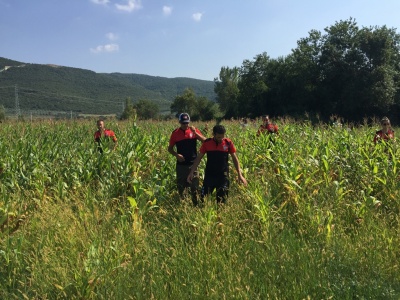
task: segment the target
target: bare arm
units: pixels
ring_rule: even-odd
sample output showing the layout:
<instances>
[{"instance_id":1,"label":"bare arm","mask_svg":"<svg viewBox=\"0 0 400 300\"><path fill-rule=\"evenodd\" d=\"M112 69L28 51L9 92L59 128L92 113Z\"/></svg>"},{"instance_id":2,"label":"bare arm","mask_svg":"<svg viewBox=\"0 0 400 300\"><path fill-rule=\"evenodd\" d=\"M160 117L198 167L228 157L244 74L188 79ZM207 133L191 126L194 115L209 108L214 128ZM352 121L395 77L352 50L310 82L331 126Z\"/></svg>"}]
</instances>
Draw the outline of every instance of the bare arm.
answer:
<instances>
[{"instance_id":1,"label":"bare arm","mask_svg":"<svg viewBox=\"0 0 400 300\"><path fill-rule=\"evenodd\" d=\"M206 139L206 137L205 137L201 134L196 133L196 135L199 141L200 140L202 142L204 142Z\"/></svg>"},{"instance_id":2,"label":"bare arm","mask_svg":"<svg viewBox=\"0 0 400 300\"><path fill-rule=\"evenodd\" d=\"M190 126L191 131L196 135L196 138L202 142L204 142L206 139L207 138L203 136L200 131L196 131L196 128L194 126Z\"/></svg>"},{"instance_id":3,"label":"bare arm","mask_svg":"<svg viewBox=\"0 0 400 300\"><path fill-rule=\"evenodd\" d=\"M174 146L170 146L169 144L168 148L168 152L174 156L177 156L177 152L174 150Z\"/></svg>"},{"instance_id":4,"label":"bare arm","mask_svg":"<svg viewBox=\"0 0 400 300\"><path fill-rule=\"evenodd\" d=\"M174 150L174 146L168 146L168 152L172 155L176 157L179 162L182 162L186 160L184 158L183 155L179 154Z\"/></svg>"},{"instance_id":5,"label":"bare arm","mask_svg":"<svg viewBox=\"0 0 400 300\"><path fill-rule=\"evenodd\" d=\"M246 180L243 176L241 172L240 165L238 158L236 154L237 153L231 153L231 156L236 170L238 175L238 180L246 186L247 185L247 181Z\"/></svg>"},{"instance_id":6,"label":"bare arm","mask_svg":"<svg viewBox=\"0 0 400 300\"><path fill-rule=\"evenodd\" d=\"M206 154L202 153L199 153L195 160L194 160L193 164L191 168L191 170L187 178L187 180L190 184L192 180L194 172L197 170L198 165L199 165L201 160L204 156Z\"/></svg>"}]
</instances>

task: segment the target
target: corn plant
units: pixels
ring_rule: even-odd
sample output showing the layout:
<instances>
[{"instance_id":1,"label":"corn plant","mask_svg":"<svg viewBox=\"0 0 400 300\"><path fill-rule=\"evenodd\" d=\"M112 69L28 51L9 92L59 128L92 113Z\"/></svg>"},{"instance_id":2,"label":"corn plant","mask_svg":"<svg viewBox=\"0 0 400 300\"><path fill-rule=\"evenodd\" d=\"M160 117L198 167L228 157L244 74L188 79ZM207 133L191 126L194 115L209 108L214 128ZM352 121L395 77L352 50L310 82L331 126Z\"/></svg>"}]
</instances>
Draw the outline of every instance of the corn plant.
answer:
<instances>
[{"instance_id":1,"label":"corn plant","mask_svg":"<svg viewBox=\"0 0 400 300\"><path fill-rule=\"evenodd\" d=\"M397 299L400 295L398 255L400 198L399 148L396 142L372 144L375 126L339 127L282 119L277 120L280 136L255 135L259 124L251 124L245 128L233 121L223 121L229 138L233 140L248 186L238 185L231 161L231 184L227 205L216 205L214 195L209 195L202 208L194 208L189 197L179 202L175 186L175 159L167 151L169 136L177 124L176 120L160 122L107 120L107 126L115 131L119 142L116 150L98 151L92 135L96 129L95 121L46 121L1 123L0 132L0 283L0 298L57 299L155 299L208 298L276 299L338 298ZM205 163L204 159L198 170L202 179ZM201 129L204 124L200 122L193 124Z\"/></svg>"}]
</instances>

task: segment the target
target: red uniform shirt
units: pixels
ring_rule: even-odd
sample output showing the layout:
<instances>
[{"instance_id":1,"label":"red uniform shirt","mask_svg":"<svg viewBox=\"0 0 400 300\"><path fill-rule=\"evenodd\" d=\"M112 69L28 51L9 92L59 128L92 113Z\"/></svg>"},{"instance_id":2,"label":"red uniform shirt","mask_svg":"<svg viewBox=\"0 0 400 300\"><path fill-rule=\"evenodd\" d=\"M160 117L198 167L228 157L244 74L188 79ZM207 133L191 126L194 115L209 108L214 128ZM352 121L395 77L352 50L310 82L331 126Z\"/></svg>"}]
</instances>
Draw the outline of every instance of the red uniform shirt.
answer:
<instances>
[{"instance_id":1,"label":"red uniform shirt","mask_svg":"<svg viewBox=\"0 0 400 300\"><path fill-rule=\"evenodd\" d=\"M207 154L207 160L205 172L205 176L215 177L219 177L228 176L229 172L229 167L228 163L229 153L235 153L236 149L232 141L228 138L224 138L221 143L217 143L212 137L204 141L200 149L200 153Z\"/></svg>"},{"instance_id":2,"label":"red uniform shirt","mask_svg":"<svg viewBox=\"0 0 400 300\"><path fill-rule=\"evenodd\" d=\"M197 138L196 134L192 132L191 128L184 130L180 128L176 128L172 133L170 137L169 146L173 146L176 145L177 153L182 155L186 161L182 162L177 161L177 164L189 165L193 163L193 162L197 156ZM196 127L195 131L200 135L202 134Z\"/></svg>"},{"instance_id":3,"label":"red uniform shirt","mask_svg":"<svg viewBox=\"0 0 400 300\"><path fill-rule=\"evenodd\" d=\"M102 137L103 138L111 138L115 143L117 140L115 133L111 130L109 129L105 129L104 131L104 135L103 137L100 130L99 130L95 132L94 137L95 141L99 143Z\"/></svg>"},{"instance_id":4,"label":"red uniform shirt","mask_svg":"<svg viewBox=\"0 0 400 300\"><path fill-rule=\"evenodd\" d=\"M390 129L389 128L388 133L384 133L383 130L380 130L376 132L374 139L374 143L378 143L376 142L383 140L386 142L391 139L394 139L394 131Z\"/></svg>"},{"instance_id":5,"label":"red uniform shirt","mask_svg":"<svg viewBox=\"0 0 400 300\"><path fill-rule=\"evenodd\" d=\"M258 135L265 132L272 133L278 133L278 129L277 125L276 125L272 123L268 123L270 124L260 125L260 126L258 130L257 135Z\"/></svg>"}]
</instances>

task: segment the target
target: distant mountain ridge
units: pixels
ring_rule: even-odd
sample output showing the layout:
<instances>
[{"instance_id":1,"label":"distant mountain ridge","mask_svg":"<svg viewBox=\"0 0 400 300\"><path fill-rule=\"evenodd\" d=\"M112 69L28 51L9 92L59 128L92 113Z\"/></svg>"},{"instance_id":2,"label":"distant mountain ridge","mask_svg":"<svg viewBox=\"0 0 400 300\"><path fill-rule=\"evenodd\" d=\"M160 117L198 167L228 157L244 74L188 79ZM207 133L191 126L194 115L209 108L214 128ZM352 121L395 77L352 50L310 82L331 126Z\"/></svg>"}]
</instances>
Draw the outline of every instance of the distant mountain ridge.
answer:
<instances>
[{"instance_id":1,"label":"distant mountain ridge","mask_svg":"<svg viewBox=\"0 0 400 300\"><path fill-rule=\"evenodd\" d=\"M123 109L125 101L128 97L134 102L143 99L151 100L157 103L162 111L168 111L173 100L187 88L193 89L197 96L203 96L215 101L214 82L189 78L169 78L139 74L111 73L98 73L88 70L49 64L34 64L16 61L0 57L0 104L8 110L13 110L17 99L21 111L69 111L77 113L108 114L119 114Z\"/></svg>"}]
</instances>

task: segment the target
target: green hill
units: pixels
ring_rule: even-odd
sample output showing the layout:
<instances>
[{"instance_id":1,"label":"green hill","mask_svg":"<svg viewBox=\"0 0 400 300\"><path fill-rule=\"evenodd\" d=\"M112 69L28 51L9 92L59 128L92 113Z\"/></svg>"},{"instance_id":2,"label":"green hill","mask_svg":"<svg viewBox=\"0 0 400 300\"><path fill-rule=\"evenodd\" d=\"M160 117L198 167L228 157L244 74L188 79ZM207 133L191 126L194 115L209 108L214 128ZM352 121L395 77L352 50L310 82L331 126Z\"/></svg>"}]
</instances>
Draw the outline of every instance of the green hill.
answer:
<instances>
[{"instance_id":1,"label":"green hill","mask_svg":"<svg viewBox=\"0 0 400 300\"><path fill-rule=\"evenodd\" d=\"M198 96L204 96L211 100L215 100L214 87L214 82L189 78L168 78L137 74L107 73L97 73L89 70L53 65L47 65L24 63L0 57L0 105L4 106L8 112L15 111L15 103L17 98L22 112L40 112L44 111L55 112L70 112L86 114L121 114L125 100L129 97L134 102L144 98L158 103L161 111L168 111L171 103L177 95L182 94L186 88L192 88Z\"/></svg>"}]
</instances>

